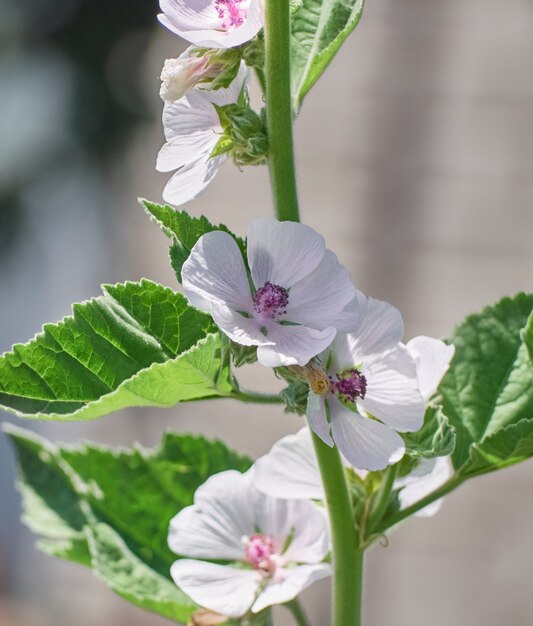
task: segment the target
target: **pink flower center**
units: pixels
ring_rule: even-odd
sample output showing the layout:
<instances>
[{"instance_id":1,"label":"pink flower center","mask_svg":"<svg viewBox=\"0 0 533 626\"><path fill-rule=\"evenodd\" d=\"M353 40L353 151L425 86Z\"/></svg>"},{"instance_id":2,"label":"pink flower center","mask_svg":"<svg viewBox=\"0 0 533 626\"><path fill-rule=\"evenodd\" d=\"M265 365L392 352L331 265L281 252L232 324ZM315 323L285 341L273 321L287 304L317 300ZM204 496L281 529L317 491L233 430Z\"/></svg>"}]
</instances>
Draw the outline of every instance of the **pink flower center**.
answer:
<instances>
[{"instance_id":1,"label":"pink flower center","mask_svg":"<svg viewBox=\"0 0 533 626\"><path fill-rule=\"evenodd\" d=\"M288 291L284 288L278 285L273 284L267 281L261 288L257 290L253 296L253 300L254 308L259 317L263 319L275 319L286 313L286 308L289 301Z\"/></svg>"},{"instance_id":2,"label":"pink flower center","mask_svg":"<svg viewBox=\"0 0 533 626\"><path fill-rule=\"evenodd\" d=\"M226 31L239 27L243 24L247 16L248 11L245 0L215 0L215 6L218 16L221 21L220 28Z\"/></svg>"},{"instance_id":3,"label":"pink flower center","mask_svg":"<svg viewBox=\"0 0 533 626\"><path fill-rule=\"evenodd\" d=\"M268 573L273 573L276 566L272 558L275 552L274 540L272 536L267 534L254 534L244 539L246 560L253 565L254 569L261 570Z\"/></svg>"},{"instance_id":4,"label":"pink flower center","mask_svg":"<svg viewBox=\"0 0 533 626\"><path fill-rule=\"evenodd\" d=\"M366 378L357 368L352 368L336 374L335 379L329 375L331 393L335 393L339 396L341 400L354 403L358 397L364 400L367 389L367 382Z\"/></svg>"}]
</instances>

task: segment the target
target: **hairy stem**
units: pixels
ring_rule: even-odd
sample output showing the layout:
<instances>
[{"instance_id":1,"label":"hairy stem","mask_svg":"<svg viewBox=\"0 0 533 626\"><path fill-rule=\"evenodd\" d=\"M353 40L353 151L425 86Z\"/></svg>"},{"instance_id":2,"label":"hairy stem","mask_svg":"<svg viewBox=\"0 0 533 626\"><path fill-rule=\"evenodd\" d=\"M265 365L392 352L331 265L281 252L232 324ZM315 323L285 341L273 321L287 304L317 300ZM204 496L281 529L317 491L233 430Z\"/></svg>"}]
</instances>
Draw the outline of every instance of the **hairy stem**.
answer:
<instances>
[{"instance_id":1,"label":"hairy stem","mask_svg":"<svg viewBox=\"0 0 533 626\"><path fill-rule=\"evenodd\" d=\"M263 404L283 404L283 399L279 395L271 394L265 394L256 392L241 390L237 390L239 391L234 391L227 397L239 400L246 403Z\"/></svg>"},{"instance_id":2,"label":"hairy stem","mask_svg":"<svg viewBox=\"0 0 533 626\"><path fill-rule=\"evenodd\" d=\"M446 495L455 489L465 481L465 478L455 475L440 487L417 502L409 506L384 520L382 523L377 526L376 531L382 533L430 504Z\"/></svg>"},{"instance_id":3,"label":"hairy stem","mask_svg":"<svg viewBox=\"0 0 533 626\"><path fill-rule=\"evenodd\" d=\"M295 173L292 122L290 60L290 0L266 0L265 43L265 59L267 106L266 105L269 146L269 167L276 214L279 220L299 221L299 214Z\"/></svg>"},{"instance_id":4,"label":"hairy stem","mask_svg":"<svg viewBox=\"0 0 533 626\"><path fill-rule=\"evenodd\" d=\"M392 465L387 468L384 474L382 481L372 505L366 525L366 534L370 535L376 526L381 520L386 510L397 473L398 465Z\"/></svg>"},{"instance_id":5,"label":"hairy stem","mask_svg":"<svg viewBox=\"0 0 533 626\"><path fill-rule=\"evenodd\" d=\"M333 615L332 626L360 626L360 620L363 558L364 550L359 547L354 523L354 518L343 466L337 447L330 447L312 432L313 442L323 482L331 529L333 578Z\"/></svg>"}]
</instances>

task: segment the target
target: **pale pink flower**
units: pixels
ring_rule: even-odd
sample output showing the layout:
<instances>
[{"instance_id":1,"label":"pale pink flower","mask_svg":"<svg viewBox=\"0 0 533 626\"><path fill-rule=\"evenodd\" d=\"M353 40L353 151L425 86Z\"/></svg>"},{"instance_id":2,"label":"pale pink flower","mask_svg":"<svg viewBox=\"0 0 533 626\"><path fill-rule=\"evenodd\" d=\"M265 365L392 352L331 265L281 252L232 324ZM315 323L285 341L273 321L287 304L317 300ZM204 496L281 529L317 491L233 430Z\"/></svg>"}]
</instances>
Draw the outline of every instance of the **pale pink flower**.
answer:
<instances>
[{"instance_id":1,"label":"pale pink flower","mask_svg":"<svg viewBox=\"0 0 533 626\"><path fill-rule=\"evenodd\" d=\"M310 426L327 445L336 445L347 460L358 469L379 470L401 459L405 451L404 443L398 432L416 431L422 426L425 409L425 403L420 391L415 362L407 348L400 343L403 332L403 323L400 313L387 303L359 295L359 323L354 331L345 335L338 335L331 346L321 357L327 368L331 388L325 397L310 393L306 413Z\"/></svg>"},{"instance_id":2,"label":"pale pink flower","mask_svg":"<svg viewBox=\"0 0 533 626\"><path fill-rule=\"evenodd\" d=\"M160 6L163 13L158 16L161 23L173 32L188 41L201 47L220 48L229 48L238 46L255 37L264 25L264 5L263 0L160 0Z\"/></svg>"},{"instance_id":3,"label":"pale pink flower","mask_svg":"<svg viewBox=\"0 0 533 626\"><path fill-rule=\"evenodd\" d=\"M194 504L180 511L170 523L169 546L178 555L191 558L178 560L172 565L171 574L177 586L201 606L230 617L239 617L251 611L258 612L271 605L284 603L294 598L305 588L316 581L330 575L330 566L322 562L329 549L329 539L326 519L322 512L310 501L274 499L260 492L252 485L253 469L244 474L231 470L212 476L196 491ZM209 562L213 560L230 561L228 565Z\"/></svg>"},{"instance_id":4,"label":"pale pink flower","mask_svg":"<svg viewBox=\"0 0 533 626\"><path fill-rule=\"evenodd\" d=\"M345 332L357 324L357 292L351 283L348 271L339 263L335 255L325 247L324 238L309 227L295 222L280 222L271 217L252 221L248 230L247 251L250 279L240 250L233 237L223 231L213 231L202 236L195 245L182 269L182 280L184 291L192 305L211 314L215 322L226 335L239 344L258 346L257 356L260 363L269 367L307 364L310 359L324 350L333 340L338 330Z\"/></svg>"},{"instance_id":5,"label":"pale pink flower","mask_svg":"<svg viewBox=\"0 0 533 626\"><path fill-rule=\"evenodd\" d=\"M274 445L269 453L258 459L254 465L254 485L260 490L274 497L286 498L323 499L324 495L322 483L309 430L303 427L298 433L284 437ZM407 347L414 357L417 378L423 396L426 401L432 396L448 368L454 353L454 348L437 339L421 336L408 341ZM452 474L452 468L449 457L439 457L435 459L421 459L416 468L406 476L397 479L394 484L394 489L401 489L399 496L401 508L405 508L444 484ZM420 511L415 515L426 517L435 514L440 507L441 501L437 500ZM367 471L353 468L362 479L366 476ZM344 458L343 463L348 467L352 467Z\"/></svg>"}]
</instances>

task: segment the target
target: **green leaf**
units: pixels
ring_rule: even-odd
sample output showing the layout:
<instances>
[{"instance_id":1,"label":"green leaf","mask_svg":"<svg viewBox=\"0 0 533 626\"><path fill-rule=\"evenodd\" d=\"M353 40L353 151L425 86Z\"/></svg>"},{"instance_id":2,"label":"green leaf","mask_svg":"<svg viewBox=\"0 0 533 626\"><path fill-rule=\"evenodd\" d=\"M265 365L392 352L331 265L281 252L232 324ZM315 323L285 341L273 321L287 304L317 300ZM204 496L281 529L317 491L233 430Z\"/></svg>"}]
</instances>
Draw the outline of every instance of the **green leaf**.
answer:
<instances>
[{"instance_id":1,"label":"green leaf","mask_svg":"<svg viewBox=\"0 0 533 626\"><path fill-rule=\"evenodd\" d=\"M176 622L186 622L197 607L172 581L151 569L129 550L122 538L110 527L105 524L96 524L86 530L92 558L92 567L96 575L116 593L128 601L149 611L154 612Z\"/></svg>"},{"instance_id":2,"label":"green leaf","mask_svg":"<svg viewBox=\"0 0 533 626\"><path fill-rule=\"evenodd\" d=\"M212 474L231 469L246 471L251 465L251 460L230 450L218 441L210 442L201 437L166 433L160 447L154 451L138 447L116 450L91 444L76 446L56 446L33 434L7 424L5 429L17 452L19 471L18 486L23 498L24 521L40 536L37 546L49 554L89 566L117 593L133 603L177 621L186 621L196 606L171 582L169 569L176 556L166 547L169 522L176 513L193 502L194 491Z\"/></svg>"},{"instance_id":3,"label":"green leaf","mask_svg":"<svg viewBox=\"0 0 533 626\"><path fill-rule=\"evenodd\" d=\"M447 418L444 416L440 407L429 407L427 408L422 428L415 432L402 434L406 447L406 451L410 455L427 458L431 458L449 455L454 451L456 438L454 429L450 424Z\"/></svg>"},{"instance_id":4,"label":"green leaf","mask_svg":"<svg viewBox=\"0 0 533 626\"><path fill-rule=\"evenodd\" d=\"M348 36L356 27L362 15L364 0L303 0L302 5L295 13L292 20L291 65L291 76L293 103L295 111L299 110L304 97L325 70Z\"/></svg>"},{"instance_id":5,"label":"green leaf","mask_svg":"<svg viewBox=\"0 0 533 626\"><path fill-rule=\"evenodd\" d=\"M472 445L468 461L459 469L459 474L466 477L471 477L504 468L526 460L533 456L533 419L523 419L516 423L507 426L483 441Z\"/></svg>"},{"instance_id":6,"label":"green leaf","mask_svg":"<svg viewBox=\"0 0 533 626\"><path fill-rule=\"evenodd\" d=\"M73 307L73 315L54 325L46 324L43 331L27 344L14 346L13 351L0 357L0 406L22 417L65 420L84 420L93 419L129 406L172 406L179 402L204 398L231 395L232 383L228 357L210 317L189 306L184 296L147 280L139 282L104 287L104 295Z\"/></svg>"},{"instance_id":7,"label":"green leaf","mask_svg":"<svg viewBox=\"0 0 533 626\"><path fill-rule=\"evenodd\" d=\"M168 205L161 205L145 200L140 201L146 212L173 242L170 251L171 264L180 283L181 281L181 270L193 247L201 236L209 232L220 230L229 234L235 239L240 248L246 261L246 245L245 241L237 237L223 224L213 225L204 216L192 217L184 211L178 211Z\"/></svg>"},{"instance_id":8,"label":"green leaf","mask_svg":"<svg viewBox=\"0 0 533 626\"><path fill-rule=\"evenodd\" d=\"M533 294L520 294L512 298L505 298L495 305L467 318L456 330L451 340L456 349L453 361L439 388L443 411L456 430L457 444L452 458L456 470L466 463L473 445L483 442L489 438L495 444L508 426L533 416L533 365L524 339L530 339L531 328L528 323L533 307Z\"/></svg>"},{"instance_id":9,"label":"green leaf","mask_svg":"<svg viewBox=\"0 0 533 626\"><path fill-rule=\"evenodd\" d=\"M527 347L530 359L533 363L533 312L529 317L528 322L524 330L523 335L523 339Z\"/></svg>"}]
</instances>

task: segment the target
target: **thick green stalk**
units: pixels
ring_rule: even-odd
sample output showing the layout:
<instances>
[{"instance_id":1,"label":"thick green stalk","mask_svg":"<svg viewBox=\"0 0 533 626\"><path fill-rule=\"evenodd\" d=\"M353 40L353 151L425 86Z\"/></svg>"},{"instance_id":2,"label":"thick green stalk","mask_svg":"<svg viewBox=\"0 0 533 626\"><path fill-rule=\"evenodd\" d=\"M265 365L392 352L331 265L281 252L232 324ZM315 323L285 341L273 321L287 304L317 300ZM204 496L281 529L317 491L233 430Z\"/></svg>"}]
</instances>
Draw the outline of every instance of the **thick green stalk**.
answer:
<instances>
[{"instance_id":1,"label":"thick green stalk","mask_svg":"<svg viewBox=\"0 0 533 626\"><path fill-rule=\"evenodd\" d=\"M266 107L269 148L269 166L276 213L278 220L299 221L299 214L295 175L292 124L290 61L290 0L266 0L265 43L265 59L267 103Z\"/></svg>"},{"instance_id":2,"label":"thick green stalk","mask_svg":"<svg viewBox=\"0 0 533 626\"><path fill-rule=\"evenodd\" d=\"M323 482L330 523L332 546L333 588L333 615L332 626L360 626L363 556L363 549L359 548L354 522L354 517L344 471L340 455L336 447L331 448L312 432L313 442Z\"/></svg>"}]
</instances>

